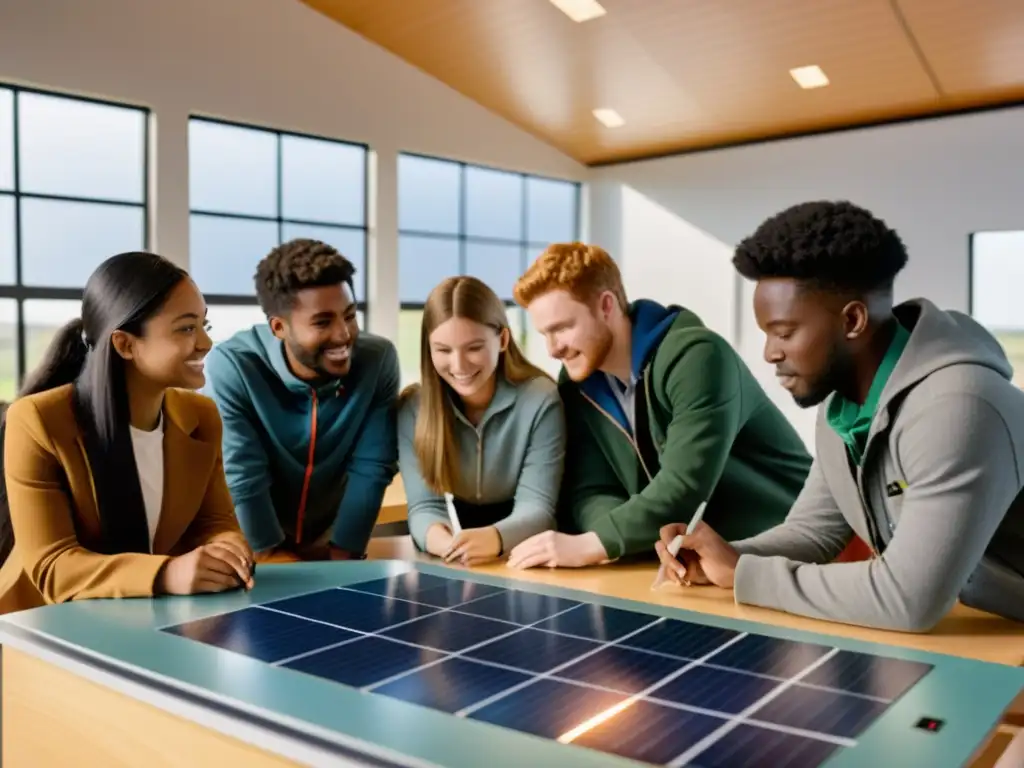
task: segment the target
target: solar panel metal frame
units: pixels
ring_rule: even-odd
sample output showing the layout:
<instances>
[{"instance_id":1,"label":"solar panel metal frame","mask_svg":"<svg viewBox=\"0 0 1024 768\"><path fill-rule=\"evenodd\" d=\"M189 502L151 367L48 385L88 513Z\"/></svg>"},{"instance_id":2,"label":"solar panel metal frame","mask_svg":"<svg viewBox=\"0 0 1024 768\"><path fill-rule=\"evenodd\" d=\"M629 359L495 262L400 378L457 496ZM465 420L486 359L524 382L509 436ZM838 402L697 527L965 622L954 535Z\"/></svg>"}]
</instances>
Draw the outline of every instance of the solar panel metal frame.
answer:
<instances>
[{"instance_id":1,"label":"solar panel metal frame","mask_svg":"<svg viewBox=\"0 0 1024 768\"><path fill-rule=\"evenodd\" d=\"M569 768L628 766L642 764L593 749L570 746L381 695L371 695L334 682L157 630L288 598L417 571L429 575L579 601L637 613L780 639L820 644L842 650L930 664L935 667L856 738L856 747L841 751L821 764L833 768L881 765L898 749L915 761L906 765L951 766L964 764L1024 686L1024 669L743 621L492 576L430 564L399 561L366 561L349 563L304 563L263 571L256 590L190 599L90 601L41 608L0 618L0 622L61 642L92 655L109 659L161 684L235 708L239 713L269 718L286 728L398 765L477 766L483 749L490 768L552 763ZM946 721L939 734L913 727L923 716Z\"/></svg>"}]
</instances>

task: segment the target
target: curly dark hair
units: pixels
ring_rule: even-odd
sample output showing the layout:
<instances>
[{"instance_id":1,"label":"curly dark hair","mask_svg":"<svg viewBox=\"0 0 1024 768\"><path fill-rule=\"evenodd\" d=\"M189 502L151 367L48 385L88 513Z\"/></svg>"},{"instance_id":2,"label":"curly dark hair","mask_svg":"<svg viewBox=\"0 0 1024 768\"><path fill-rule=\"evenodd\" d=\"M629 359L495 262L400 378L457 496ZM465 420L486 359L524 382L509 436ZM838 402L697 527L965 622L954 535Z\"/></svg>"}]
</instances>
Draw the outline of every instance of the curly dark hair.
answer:
<instances>
[{"instance_id":1,"label":"curly dark hair","mask_svg":"<svg viewBox=\"0 0 1024 768\"><path fill-rule=\"evenodd\" d=\"M258 265L254 278L257 296L260 306L267 316L284 316L292 309L295 294L303 289L346 283L354 293L353 278L355 267L333 247L321 241L303 238L297 238L282 244L271 251Z\"/></svg>"},{"instance_id":2,"label":"curly dark hair","mask_svg":"<svg viewBox=\"0 0 1024 768\"><path fill-rule=\"evenodd\" d=\"M747 279L788 278L804 281L825 289L860 292L891 288L896 276L908 262L907 250L898 234L870 212L847 201L813 201L795 205L769 218L737 246L732 262L738 272Z\"/></svg>"}]
</instances>

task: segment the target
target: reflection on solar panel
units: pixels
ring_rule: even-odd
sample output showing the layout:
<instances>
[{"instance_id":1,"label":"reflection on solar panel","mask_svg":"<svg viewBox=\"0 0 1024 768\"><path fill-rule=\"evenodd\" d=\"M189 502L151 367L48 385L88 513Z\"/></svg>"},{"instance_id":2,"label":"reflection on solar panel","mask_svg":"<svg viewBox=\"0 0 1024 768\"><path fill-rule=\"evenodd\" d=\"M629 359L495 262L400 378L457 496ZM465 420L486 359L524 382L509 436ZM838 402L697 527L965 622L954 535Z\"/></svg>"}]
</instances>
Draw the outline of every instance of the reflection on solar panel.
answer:
<instances>
[{"instance_id":1,"label":"reflection on solar panel","mask_svg":"<svg viewBox=\"0 0 1024 768\"><path fill-rule=\"evenodd\" d=\"M165 631L338 683L471 719L656 765L717 767L786 765L817 766L842 749L854 746L859 735L932 669L931 665L660 617L531 592L414 572L280 600L171 627Z\"/></svg>"}]
</instances>

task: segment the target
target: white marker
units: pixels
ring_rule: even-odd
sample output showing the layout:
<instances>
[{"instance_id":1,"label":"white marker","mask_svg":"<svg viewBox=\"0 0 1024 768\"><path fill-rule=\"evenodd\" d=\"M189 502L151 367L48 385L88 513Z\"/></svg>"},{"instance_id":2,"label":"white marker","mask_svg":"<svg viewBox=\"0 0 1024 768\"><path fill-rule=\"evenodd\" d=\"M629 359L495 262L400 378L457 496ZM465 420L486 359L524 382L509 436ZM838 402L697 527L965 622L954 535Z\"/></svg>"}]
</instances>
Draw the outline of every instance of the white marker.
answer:
<instances>
[{"instance_id":1,"label":"white marker","mask_svg":"<svg viewBox=\"0 0 1024 768\"><path fill-rule=\"evenodd\" d=\"M450 493L446 492L444 496L451 528L451 532L453 537L458 535L461 531L461 528L454 503L454 496Z\"/></svg>"},{"instance_id":2,"label":"white marker","mask_svg":"<svg viewBox=\"0 0 1024 768\"><path fill-rule=\"evenodd\" d=\"M702 518L706 507L706 502L702 502L698 507L696 512L689 523L686 530L687 537L692 534ZM667 547L668 554L675 559L682 545L683 535L676 535ZM666 566L663 562L651 587L652 591L658 589L665 580L666 570Z\"/></svg>"}]
</instances>

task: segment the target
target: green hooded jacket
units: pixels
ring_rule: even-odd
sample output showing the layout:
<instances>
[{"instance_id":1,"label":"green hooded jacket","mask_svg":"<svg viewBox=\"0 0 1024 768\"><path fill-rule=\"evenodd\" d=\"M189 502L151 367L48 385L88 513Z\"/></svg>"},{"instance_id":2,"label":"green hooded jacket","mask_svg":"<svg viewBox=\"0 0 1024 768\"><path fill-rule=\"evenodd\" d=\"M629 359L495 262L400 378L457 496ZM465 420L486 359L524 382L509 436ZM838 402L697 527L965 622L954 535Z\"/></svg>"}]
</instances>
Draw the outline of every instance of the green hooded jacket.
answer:
<instances>
[{"instance_id":1,"label":"green hooded jacket","mask_svg":"<svg viewBox=\"0 0 1024 768\"><path fill-rule=\"evenodd\" d=\"M707 502L704 520L728 541L753 536L783 522L807 478L812 460L795 429L769 398L734 349L688 310L641 300L630 305L636 435L607 375L598 370L581 383L571 381L563 369L559 385L566 411L568 446L560 510L562 530L597 533L610 559L652 551L662 525L689 521L702 502Z\"/></svg>"}]
</instances>

